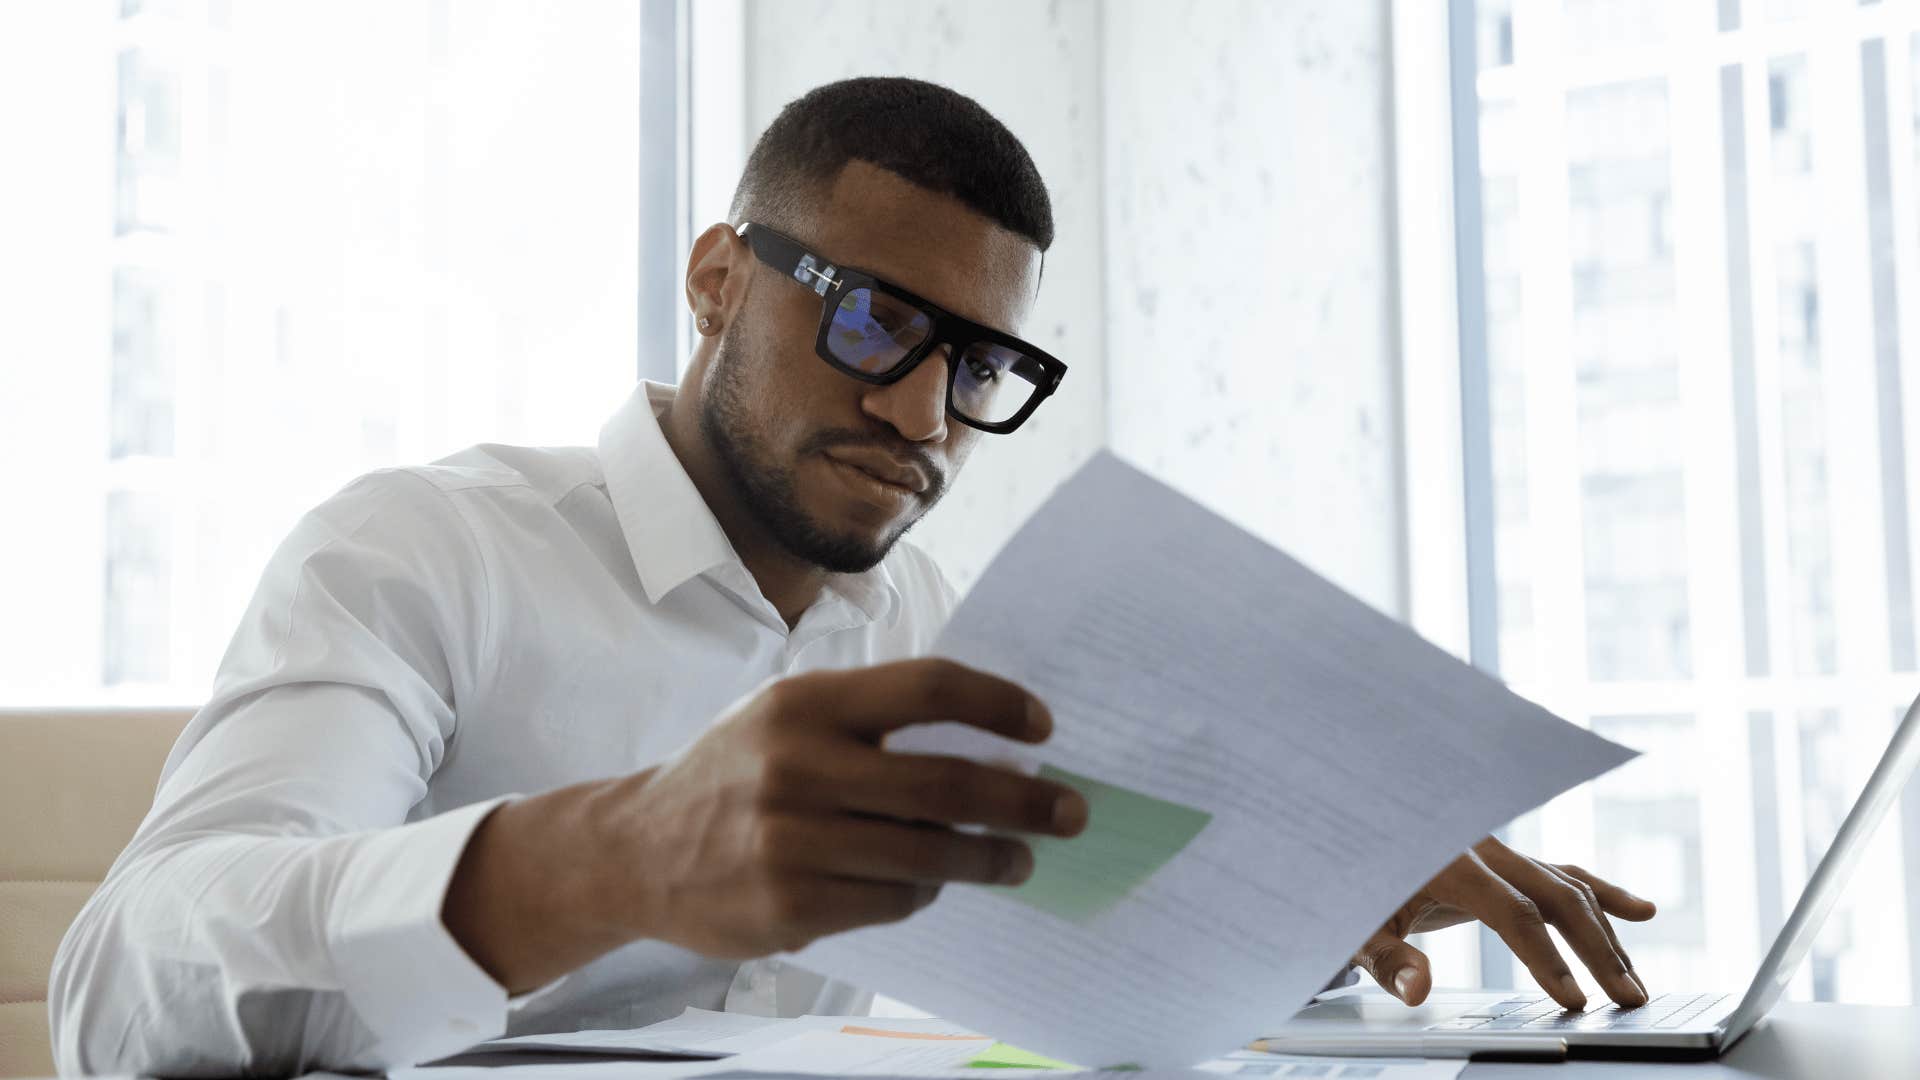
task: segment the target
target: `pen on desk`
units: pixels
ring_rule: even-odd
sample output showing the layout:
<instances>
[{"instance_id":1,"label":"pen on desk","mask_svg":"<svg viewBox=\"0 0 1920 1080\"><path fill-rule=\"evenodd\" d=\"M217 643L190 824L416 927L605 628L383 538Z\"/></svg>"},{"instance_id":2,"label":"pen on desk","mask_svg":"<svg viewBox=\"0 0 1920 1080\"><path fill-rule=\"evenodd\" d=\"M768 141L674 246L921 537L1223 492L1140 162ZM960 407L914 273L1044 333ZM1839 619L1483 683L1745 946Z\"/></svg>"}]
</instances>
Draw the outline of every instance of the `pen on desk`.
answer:
<instances>
[{"instance_id":1,"label":"pen on desk","mask_svg":"<svg viewBox=\"0 0 1920 1080\"><path fill-rule=\"evenodd\" d=\"M1370 1036L1362 1042L1342 1037L1291 1037L1253 1040L1246 1048L1257 1052L1287 1054L1372 1057L1414 1056L1436 1058L1460 1058L1522 1060L1563 1060L1567 1051L1566 1040L1553 1036L1504 1036L1495 1044L1484 1038L1476 1039L1440 1034L1426 1034L1418 1036Z\"/></svg>"}]
</instances>

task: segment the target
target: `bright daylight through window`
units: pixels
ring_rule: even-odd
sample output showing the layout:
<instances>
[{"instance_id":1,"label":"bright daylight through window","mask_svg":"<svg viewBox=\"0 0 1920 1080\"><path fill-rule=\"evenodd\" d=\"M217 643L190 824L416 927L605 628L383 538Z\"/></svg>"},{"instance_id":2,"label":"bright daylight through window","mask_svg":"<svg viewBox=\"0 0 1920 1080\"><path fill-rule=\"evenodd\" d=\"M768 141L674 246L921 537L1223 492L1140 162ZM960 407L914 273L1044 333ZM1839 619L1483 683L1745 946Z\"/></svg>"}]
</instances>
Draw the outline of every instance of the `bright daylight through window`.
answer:
<instances>
[{"instance_id":1,"label":"bright daylight through window","mask_svg":"<svg viewBox=\"0 0 1920 1080\"><path fill-rule=\"evenodd\" d=\"M370 0L314 5L278 0L123 0L119 3L39 4L0 15L34 22L39 68L6 77L37 103L29 144L8 151L35 165L8 178L40 242L0 244L0 279L30 283L37 303L0 320L0 370L12 392L0 424L0 451L21 470L15 502L61 528L0 530L0 596L32 618L4 621L0 677L7 703L195 703L203 694L268 555L299 513L370 468L426 461L475 442L590 444L635 377L640 109L638 4L608 0L552 5L526 1Z\"/></svg>"},{"instance_id":2,"label":"bright daylight through window","mask_svg":"<svg viewBox=\"0 0 1920 1080\"><path fill-rule=\"evenodd\" d=\"M1524 846L1614 870L1664 905L1654 922L1619 927L1624 942L1654 989L1743 985L1915 692L1914 535L1920 269L1920 5L1826 0L1480 0L1477 42L1493 521L1499 668L1517 690L1647 756L1523 821L1514 831ZM1920 983L1920 799L1909 793L1901 820L1884 829L1790 993L1827 1000L1911 1002Z\"/></svg>"}]
</instances>

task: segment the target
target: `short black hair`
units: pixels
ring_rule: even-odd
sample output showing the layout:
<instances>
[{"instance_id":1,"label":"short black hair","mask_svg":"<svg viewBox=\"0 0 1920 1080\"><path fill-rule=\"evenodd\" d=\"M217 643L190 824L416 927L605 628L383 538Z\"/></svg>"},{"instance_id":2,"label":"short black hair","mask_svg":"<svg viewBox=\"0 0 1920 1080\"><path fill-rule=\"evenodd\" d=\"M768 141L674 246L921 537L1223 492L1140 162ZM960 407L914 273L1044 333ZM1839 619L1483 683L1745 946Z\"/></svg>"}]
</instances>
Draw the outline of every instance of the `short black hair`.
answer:
<instances>
[{"instance_id":1,"label":"short black hair","mask_svg":"<svg viewBox=\"0 0 1920 1080\"><path fill-rule=\"evenodd\" d=\"M893 173L915 185L949 196L1047 251L1055 235L1050 198L1035 165L1020 141L995 117L969 97L934 83L906 77L857 77L822 85L786 105L756 142L734 193L730 214L735 224L751 219L779 225L801 215L850 161L861 160Z\"/></svg>"}]
</instances>

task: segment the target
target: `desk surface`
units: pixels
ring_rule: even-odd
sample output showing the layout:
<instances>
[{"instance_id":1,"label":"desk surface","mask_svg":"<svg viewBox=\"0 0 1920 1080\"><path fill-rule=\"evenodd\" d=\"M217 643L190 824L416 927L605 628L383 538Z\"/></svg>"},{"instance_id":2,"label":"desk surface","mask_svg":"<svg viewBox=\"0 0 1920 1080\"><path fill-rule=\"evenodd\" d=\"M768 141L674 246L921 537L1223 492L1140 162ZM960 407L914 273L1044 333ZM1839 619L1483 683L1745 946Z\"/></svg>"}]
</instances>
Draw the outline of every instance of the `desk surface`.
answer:
<instances>
[{"instance_id":1,"label":"desk surface","mask_svg":"<svg viewBox=\"0 0 1920 1080\"><path fill-rule=\"evenodd\" d=\"M1622 1062L1573 1060L1562 1064L1470 1064L1461 1074L1463 1080L1603 1080L1654 1076L1682 1080L1731 1080L1735 1078L1765 1078L1769 1080L1898 1080L1920 1077L1920 1008L1796 1003L1782 1003L1728 1055L1717 1061L1693 1063ZM311 1073L301 1080L366 1080L327 1073Z\"/></svg>"},{"instance_id":2,"label":"desk surface","mask_svg":"<svg viewBox=\"0 0 1920 1080\"><path fill-rule=\"evenodd\" d=\"M1730 1078L1768 1078L1772 1080L1875 1080L1920 1077L1920 1008L1796 1003L1782 1003L1727 1055L1717 1061L1693 1064L1632 1062L1572 1061L1565 1064L1471 1064L1461 1075L1463 1080L1591 1080L1654 1076L1707 1080Z\"/></svg>"}]
</instances>

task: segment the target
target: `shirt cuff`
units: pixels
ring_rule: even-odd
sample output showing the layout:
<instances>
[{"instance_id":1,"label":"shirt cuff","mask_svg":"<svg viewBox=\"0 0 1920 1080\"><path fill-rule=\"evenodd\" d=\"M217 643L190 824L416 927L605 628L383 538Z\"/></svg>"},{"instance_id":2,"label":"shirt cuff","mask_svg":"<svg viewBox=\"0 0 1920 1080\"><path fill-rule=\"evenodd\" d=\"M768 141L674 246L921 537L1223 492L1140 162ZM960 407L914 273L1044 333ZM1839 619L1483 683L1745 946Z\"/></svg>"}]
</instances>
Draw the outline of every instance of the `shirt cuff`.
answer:
<instances>
[{"instance_id":1,"label":"shirt cuff","mask_svg":"<svg viewBox=\"0 0 1920 1080\"><path fill-rule=\"evenodd\" d=\"M489 813L514 796L503 796L360 837L329 910L327 935L329 949L346 999L377 1040L377 1059L393 1067L441 1057L504 1033L510 1002L505 989L470 957L446 927L441 915L450 878L473 832ZM515 1007L545 994L557 981L511 999Z\"/></svg>"}]
</instances>

